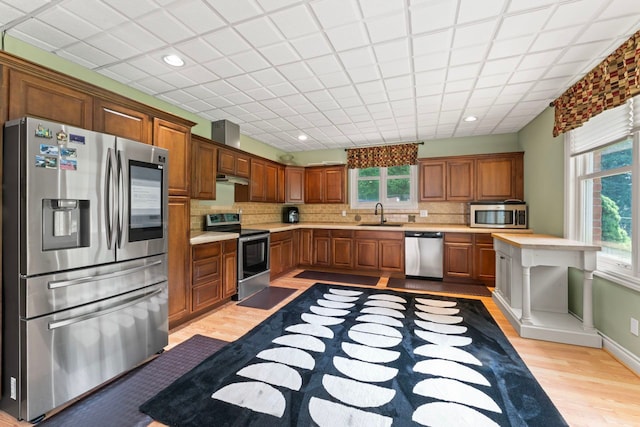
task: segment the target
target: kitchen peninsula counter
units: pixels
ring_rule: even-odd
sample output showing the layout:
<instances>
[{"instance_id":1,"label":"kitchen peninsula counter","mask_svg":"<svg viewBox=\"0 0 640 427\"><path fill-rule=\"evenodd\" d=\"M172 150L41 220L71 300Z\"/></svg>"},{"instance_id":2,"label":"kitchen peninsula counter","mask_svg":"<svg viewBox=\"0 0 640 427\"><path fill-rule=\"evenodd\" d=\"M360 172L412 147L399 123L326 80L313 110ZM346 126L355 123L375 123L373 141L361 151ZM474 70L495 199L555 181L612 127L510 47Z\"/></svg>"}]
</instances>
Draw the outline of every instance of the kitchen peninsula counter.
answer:
<instances>
[{"instance_id":1,"label":"kitchen peninsula counter","mask_svg":"<svg viewBox=\"0 0 640 427\"><path fill-rule=\"evenodd\" d=\"M190 235L190 244L193 245L235 239L239 238L239 233L229 232L198 231L192 231Z\"/></svg>"},{"instance_id":2,"label":"kitchen peninsula counter","mask_svg":"<svg viewBox=\"0 0 640 427\"><path fill-rule=\"evenodd\" d=\"M573 240L547 235L502 233L492 233L496 255L496 287L492 298L519 334L523 337L600 348L603 342L593 325L592 280L600 247ZM568 311L568 267L578 268L584 271L583 290L583 317L581 322Z\"/></svg>"},{"instance_id":3,"label":"kitchen peninsula counter","mask_svg":"<svg viewBox=\"0 0 640 427\"><path fill-rule=\"evenodd\" d=\"M336 229L359 230L398 231L438 231L448 233L477 233L488 234L492 233L505 232L505 229L489 228L478 228L455 224L434 224L412 223L401 223L401 225L361 225L364 223L354 222L301 222L296 224L274 223L263 223L247 225L249 228L269 230L271 232L276 232L300 229ZM507 232L517 234L528 234L532 233L532 229L509 229Z\"/></svg>"}]
</instances>

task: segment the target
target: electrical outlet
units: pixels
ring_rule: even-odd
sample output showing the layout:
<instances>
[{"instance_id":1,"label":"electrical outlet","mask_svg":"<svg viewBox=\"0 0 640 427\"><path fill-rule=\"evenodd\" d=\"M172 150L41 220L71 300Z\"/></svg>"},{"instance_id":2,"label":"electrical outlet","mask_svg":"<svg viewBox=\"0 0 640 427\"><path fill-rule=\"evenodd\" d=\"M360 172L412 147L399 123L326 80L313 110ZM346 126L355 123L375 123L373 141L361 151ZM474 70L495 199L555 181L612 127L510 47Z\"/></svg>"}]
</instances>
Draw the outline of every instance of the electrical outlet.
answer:
<instances>
[{"instance_id":1,"label":"electrical outlet","mask_svg":"<svg viewBox=\"0 0 640 427\"><path fill-rule=\"evenodd\" d=\"M420 217L427 217L428 215L428 210L420 210Z\"/></svg>"},{"instance_id":2,"label":"electrical outlet","mask_svg":"<svg viewBox=\"0 0 640 427\"><path fill-rule=\"evenodd\" d=\"M638 320L632 317L631 316L630 323L630 330L631 334L636 335L634 336L639 336L639 324Z\"/></svg>"},{"instance_id":3,"label":"electrical outlet","mask_svg":"<svg viewBox=\"0 0 640 427\"><path fill-rule=\"evenodd\" d=\"M346 215L346 211L344 210L343 209L341 213L342 217L345 217Z\"/></svg>"}]
</instances>

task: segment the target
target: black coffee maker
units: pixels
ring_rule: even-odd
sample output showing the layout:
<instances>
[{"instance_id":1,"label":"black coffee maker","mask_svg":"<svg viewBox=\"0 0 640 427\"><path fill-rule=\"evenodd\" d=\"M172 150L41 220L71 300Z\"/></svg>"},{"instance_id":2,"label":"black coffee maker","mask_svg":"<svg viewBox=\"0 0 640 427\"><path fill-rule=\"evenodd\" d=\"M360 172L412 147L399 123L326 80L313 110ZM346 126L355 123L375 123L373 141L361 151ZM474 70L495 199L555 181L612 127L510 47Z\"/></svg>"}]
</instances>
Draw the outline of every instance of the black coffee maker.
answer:
<instances>
[{"instance_id":1,"label":"black coffee maker","mask_svg":"<svg viewBox=\"0 0 640 427\"><path fill-rule=\"evenodd\" d=\"M298 223L299 221L299 211L297 207L293 206L284 206L282 210L282 222L285 223Z\"/></svg>"}]
</instances>

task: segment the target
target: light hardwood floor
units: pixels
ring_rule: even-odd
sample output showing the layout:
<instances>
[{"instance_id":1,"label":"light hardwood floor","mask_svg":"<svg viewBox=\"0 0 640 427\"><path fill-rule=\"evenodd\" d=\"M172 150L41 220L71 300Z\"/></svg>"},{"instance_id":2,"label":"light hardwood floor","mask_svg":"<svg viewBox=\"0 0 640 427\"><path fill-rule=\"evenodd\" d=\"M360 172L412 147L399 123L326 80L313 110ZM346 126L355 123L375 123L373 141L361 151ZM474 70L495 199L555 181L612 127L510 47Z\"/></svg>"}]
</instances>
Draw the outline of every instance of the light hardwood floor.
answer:
<instances>
[{"instance_id":1,"label":"light hardwood floor","mask_svg":"<svg viewBox=\"0 0 640 427\"><path fill-rule=\"evenodd\" d=\"M482 301L510 341L566 420L572 426L598 427L605 426L640 426L640 377L621 364L605 350L588 348L520 338L490 297L475 297L464 295L446 294L478 299ZM300 270L296 270L272 282L275 286L293 288L299 290L271 310L262 310L238 306L233 302L228 303L213 312L171 332L169 339L169 349L197 333L226 341L236 340L313 284L316 280L309 280L293 278ZM25 422L18 422L7 414L0 412L0 427L15 426L30 426ZM387 278L382 278L376 287L386 287ZM160 423L152 422L149 426L160 427Z\"/></svg>"}]
</instances>

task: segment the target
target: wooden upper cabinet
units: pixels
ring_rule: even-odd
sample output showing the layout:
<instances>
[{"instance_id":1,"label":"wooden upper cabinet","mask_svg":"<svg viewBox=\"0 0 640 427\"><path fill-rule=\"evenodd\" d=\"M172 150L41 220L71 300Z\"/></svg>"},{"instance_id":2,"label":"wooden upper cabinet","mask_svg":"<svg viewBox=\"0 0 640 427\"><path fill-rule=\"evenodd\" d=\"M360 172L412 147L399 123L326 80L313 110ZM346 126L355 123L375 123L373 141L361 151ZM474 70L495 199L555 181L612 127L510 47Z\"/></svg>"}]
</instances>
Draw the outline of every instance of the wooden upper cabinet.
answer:
<instances>
[{"instance_id":1,"label":"wooden upper cabinet","mask_svg":"<svg viewBox=\"0 0 640 427\"><path fill-rule=\"evenodd\" d=\"M86 129L93 129L93 97L85 92L60 83L52 79L46 79L12 69L6 68L9 79L9 90L8 109L9 119L16 119L25 116L31 116L58 122Z\"/></svg>"},{"instance_id":2,"label":"wooden upper cabinet","mask_svg":"<svg viewBox=\"0 0 640 427\"><path fill-rule=\"evenodd\" d=\"M102 132L145 143L152 144L152 121L149 115L117 104L102 100L96 99L94 103L94 129L99 132Z\"/></svg>"},{"instance_id":3,"label":"wooden upper cabinet","mask_svg":"<svg viewBox=\"0 0 640 427\"><path fill-rule=\"evenodd\" d=\"M250 156L231 150L223 148L220 148L218 154L218 173L247 178L250 176Z\"/></svg>"},{"instance_id":4,"label":"wooden upper cabinet","mask_svg":"<svg viewBox=\"0 0 640 427\"><path fill-rule=\"evenodd\" d=\"M304 191L305 171L303 167L286 166L285 171L285 202L290 203L304 203Z\"/></svg>"},{"instance_id":5,"label":"wooden upper cabinet","mask_svg":"<svg viewBox=\"0 0 640 427\"><path fill-rule=\"evenodd\" d=\"M189 127L154 117L153 124L153 145L168 149L169 151L169 195L189 196L190 192L191 172L190 174L191 154L191 133Z\"/></svg>"},{"instance_id":6,"label":"wooden upper cabinet","mask_svg":"<svg viewBox=\"0 0 640 427\"><path fill-rule=\"evenodd\" d=\"M478 158L476 161L476 200L490 200L523 199L523 153L509 153L505 155L496 155L485 158Z\"/></svg>"},{"instance_id":7,"label":"wooden upper cabinet","mask_svg":"<svg viewBox=\"0 0 640 427\"><path fill-rule=\"evenodd\" d=\"M262 202L266 201L266 194L265 171L265 161L255 158L251 158L251 171L250 194L250 201L255 202Z\"/></svg>"},{"instance_id":8,"label":"wooden upper cabinet","mask_svg":"<svg viewBox=\"0 0 640 427\"><path fill-rule=\"evenodd\" d=\"M264 190L265 192L264 201L272 203L278 202L279 188L278 182L279 180L279 168L277 164L269 162L265 162L265 173L264 178L265 186Z\"/></svg>"},{"instance_id":9,"label":"wooden upper cabinet","mask_svg":"<svg viewBox=\"0 0 640 427\"><path fill-rule=\"evenodd\" d=\"M419 165L420 186L419 199L421 201L446 201L446 161L442 160L420 160Z\"/></svg>"},{"instance_id":10,"label":"wooden upper cabinet","mask_svg":"<svg viewBox=\"0 0 640 427\"><path fill-rule=\"evenodd\" d=\"M474 181L475 175L474 160L471 159L467 160L463 160L447 161L447 200L452 201L472 201L474 198Z\"/></svg>"},{"instance_id":11,"label":"wooden upper cabinet","mask_svg":"<svg viewBox=\"0 0 640 427\"><path fill-rule=\"evenodd\" d=\"M191 145L192 153L192 179L191 186L192 192L191 197L199 199L214 200L216 197L216 181L217 159L217 147L202 137L193 136Z\"/></svg>"},{"instance_id":12,"label":"wooden upper cabinet","mask_svg":"<svg viewBox=\"0 0 640 427\"><path fill-rule=\"evenodd\" d=\"M305 203L346 203L347 199L347 171L346 166L322 166L318 167L310 167L305 169L304 186L304 195Z\"/></svg>"}]
</instances>

